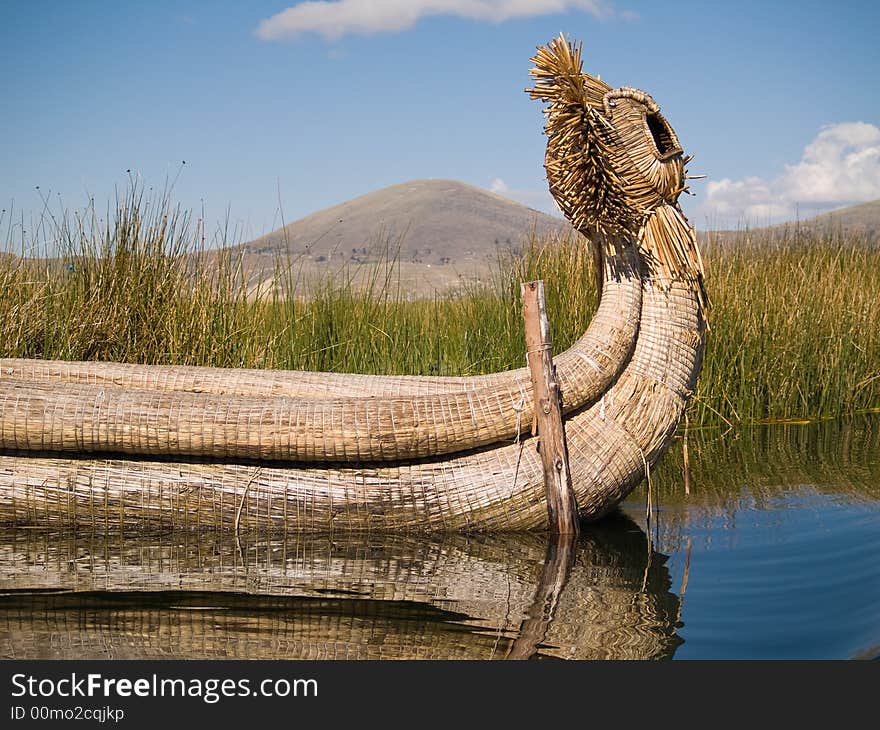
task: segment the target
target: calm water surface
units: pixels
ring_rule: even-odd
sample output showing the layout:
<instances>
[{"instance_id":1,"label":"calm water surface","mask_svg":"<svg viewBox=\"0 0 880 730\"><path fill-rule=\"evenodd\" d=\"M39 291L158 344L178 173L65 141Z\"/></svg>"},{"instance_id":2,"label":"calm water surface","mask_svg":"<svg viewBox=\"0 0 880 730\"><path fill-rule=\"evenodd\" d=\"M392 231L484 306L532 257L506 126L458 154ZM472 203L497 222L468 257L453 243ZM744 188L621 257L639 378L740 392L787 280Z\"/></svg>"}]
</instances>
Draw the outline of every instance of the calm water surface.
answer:
<instances>
[{"instance_id":1,"label":"calm water surface","mask_svg":"<svg viewBox=\"0 0 880 730\"><path fill-rule=\"evenodd\" d=\"M689 434L687 471L679 439L652 477L653 519L646 523L644 486L635 492L612 518L587 528L576 545L536 535L344 538L190 533L113 537L16 529L0 531L0 655L9 658L449 658L498 659L879 658L880 654L880 416L841 423L769 427L745 432Z\"/></svg>"}]
</instances>

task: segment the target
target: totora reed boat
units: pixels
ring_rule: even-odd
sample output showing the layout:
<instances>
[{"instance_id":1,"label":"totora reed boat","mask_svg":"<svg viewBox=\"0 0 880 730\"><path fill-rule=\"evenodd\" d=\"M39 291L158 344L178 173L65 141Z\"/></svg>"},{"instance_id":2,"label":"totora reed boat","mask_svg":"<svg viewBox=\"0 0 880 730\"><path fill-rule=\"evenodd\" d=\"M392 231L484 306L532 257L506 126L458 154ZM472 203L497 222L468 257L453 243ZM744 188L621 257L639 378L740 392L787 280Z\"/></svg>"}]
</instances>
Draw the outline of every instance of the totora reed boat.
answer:
<instances>
[{"instance_id":1,"label":"totora reed boat","mask_svg":"<svg viewBox=\"0 0 880 730\"><path fill-rule=\"evenodd\" d=\"M542 529L549 523L537 437L526 436L535 411L528 369L460 378L382 376L0 359L0 524L87 528L100 531L204 527L243 530L449 531ZM650 95L627 86L615 89L582 71L580 47L560 37L539 49L533 60L531 97L546 103L546 169L550 190L565 215L593 244L601 293L598 311L583 337L554 359L562 395L572 484L582 519L596 519L609 511L638 484L667 447L693 389L701 364L706 325L702 267L694 233L676 202L686 182L684 154L675 133Z\"/></svg>"}]
</instances>

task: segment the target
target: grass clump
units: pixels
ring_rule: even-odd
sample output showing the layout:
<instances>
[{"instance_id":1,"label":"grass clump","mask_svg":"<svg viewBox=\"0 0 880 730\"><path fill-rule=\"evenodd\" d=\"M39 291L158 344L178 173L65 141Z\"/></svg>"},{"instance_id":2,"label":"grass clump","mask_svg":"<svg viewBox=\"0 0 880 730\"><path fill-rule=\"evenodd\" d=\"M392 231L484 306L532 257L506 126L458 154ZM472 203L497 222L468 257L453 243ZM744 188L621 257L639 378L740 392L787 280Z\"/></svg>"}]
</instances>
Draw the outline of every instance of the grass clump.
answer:
<instances>
[{"instance_id":1,"label":"grass clump","mask_svg":"<svg viewBox=\"0 0 880 730\"><path fill-rule=\"evenodd\" d=\"M4 255L0 264L0 351L4 356L72 360L101 360L169 364L174 363L239 365L252 358L249 336L237 337L237 332L258 326L253 318L257 313L247 303L245 282L238 261L228 252L211 257L205 255L201 222L192 223L189 214L171 205L166 195L145 199L143 192L135 189L117 201L112 213L100 218L93 206L83 211L53 219L52 236L59 255L49 258ZM214 346L236 340L236 348Z\"/></svg>"}]
</instances>

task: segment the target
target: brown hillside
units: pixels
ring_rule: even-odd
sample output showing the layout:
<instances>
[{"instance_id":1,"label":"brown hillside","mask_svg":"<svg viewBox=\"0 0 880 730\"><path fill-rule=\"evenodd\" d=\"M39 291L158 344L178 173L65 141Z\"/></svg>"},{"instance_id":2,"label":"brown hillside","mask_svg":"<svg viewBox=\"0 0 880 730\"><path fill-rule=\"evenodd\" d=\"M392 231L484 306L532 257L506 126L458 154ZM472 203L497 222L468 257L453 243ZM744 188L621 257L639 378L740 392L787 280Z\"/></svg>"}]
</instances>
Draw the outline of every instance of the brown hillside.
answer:
<instances>
[{"instance_id":1,"label":"brown hillside","mask_svg":"<svg viewBox=\"0 0 880 730\"><path fill-rule=\"evenodd\" d=\"M792 221L767 227L745 230L724 230L705 232L706 236L714 240L727 240L736 241L743 237L754 239L763 236L775 237L800 231L805 234L831 234L868 242L880 242L880 200L877 200L832 211L799 221Z\"/></svg>"},{"instance_id":2,"label":"brown hillside","mask_svg":"<svg viewBox=\"0 0 880 730\"><path fill-rule=\"evenodd\" d=\"M383 251L386 242L399 243L401 260L428 264L461 263L469 259L482 260L498 246L517 246L530 231L535 230L539 235L568 225L564 221L471 185L451 180L416 180L381 189L312 214L247 244L249 251L263 254L281 251L329 257L356 258L380 247Z\"/></svg>"},{"instance_id":3,"label":"brown hillside","mask_svg":"<svg viewBox=\"0 0 880 730\"><path fill-rule=\"evenodd\" d=\"M417 295L456 287L463 282L486 277L499 249L516 249L533 232L541 236L553 231L569 231L566 221L527 207L480 188L453 180L416 180L378 190L307 216L244 245L254 282L265 281L280 256L294 261L304 280L323 273L332 273L340 267L369 263L397 255L402 283Z\"/></svg>"},{"instance_id":4,"label":"brown hillside","mask_svg":"<svg viewBox=\"0 0 880 730\"><path fill-rule=\"evenodd\" d=\"M835 232L839 231L846 235L857 235L875 239L880 238L880 199L869 202L833 211L814 217L800 223L800 225L821 231L829 230Z\"/></svg>"}]
</instances>

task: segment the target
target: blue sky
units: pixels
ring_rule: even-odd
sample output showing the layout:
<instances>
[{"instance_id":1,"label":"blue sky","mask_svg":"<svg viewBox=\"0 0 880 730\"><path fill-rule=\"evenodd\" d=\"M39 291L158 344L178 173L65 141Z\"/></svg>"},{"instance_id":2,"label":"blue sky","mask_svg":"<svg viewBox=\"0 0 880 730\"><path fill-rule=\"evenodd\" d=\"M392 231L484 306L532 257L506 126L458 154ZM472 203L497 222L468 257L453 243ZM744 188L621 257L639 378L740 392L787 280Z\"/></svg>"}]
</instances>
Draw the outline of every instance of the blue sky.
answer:
<instances>
[{"instance_id":1,"label":"blue sky","mask_svg":"<svg viewBox=\"0 0 880 730\"><path fill-rule=\"evenodd\" d=\"M543 144L541 107L523 92L533 49L562 31L584 42L585 69L613 84L640 87L654 96L694 160L689 171L708 175L682 203L697 227L746 219L757 224L880 197L880 55L876 38L880 17L877 2L641 2L637 0L342 0L338 2L50 2L5 0L0 7L0 84L5 96L0 123L0 198L8 226L10 208L29 220L41 210L41 195L57 206L82 207L90 195L104 205L132 171L149 187L175 178L174 198L186 207L204 211L211 225L228 215L249 239L290 220L377 188L415 178L453 178L491 189L540 209L551 210L542 168Z\"/></svg>"}]
</instances>

